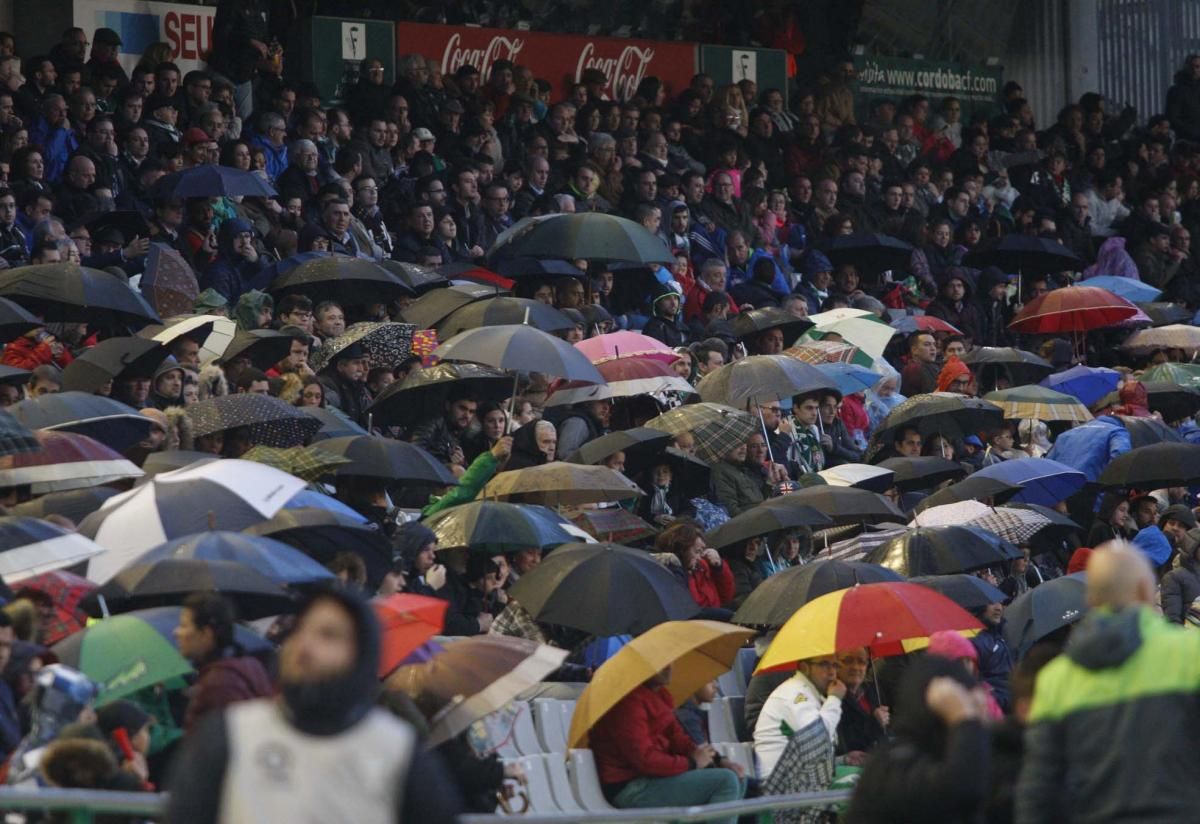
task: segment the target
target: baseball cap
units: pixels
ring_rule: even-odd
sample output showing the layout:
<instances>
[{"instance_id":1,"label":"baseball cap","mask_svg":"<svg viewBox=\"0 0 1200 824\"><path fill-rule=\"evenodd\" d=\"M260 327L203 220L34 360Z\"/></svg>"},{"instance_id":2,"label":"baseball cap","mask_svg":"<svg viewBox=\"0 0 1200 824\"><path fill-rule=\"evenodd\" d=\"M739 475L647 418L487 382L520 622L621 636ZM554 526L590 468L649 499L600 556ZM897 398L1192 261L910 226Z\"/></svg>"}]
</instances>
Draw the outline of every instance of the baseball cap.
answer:
<instances>
[{"instance_id":1,"label":"baseball cap","mask_svg":"<svg viewBox=\"0 0 1200 824\"><path fill-rule=\"evenodd\" d=\"M436 140L434 134L427 128L419 127L414 129L412 133L415 138L420 142Z\"/></svg>"}]
</instances>

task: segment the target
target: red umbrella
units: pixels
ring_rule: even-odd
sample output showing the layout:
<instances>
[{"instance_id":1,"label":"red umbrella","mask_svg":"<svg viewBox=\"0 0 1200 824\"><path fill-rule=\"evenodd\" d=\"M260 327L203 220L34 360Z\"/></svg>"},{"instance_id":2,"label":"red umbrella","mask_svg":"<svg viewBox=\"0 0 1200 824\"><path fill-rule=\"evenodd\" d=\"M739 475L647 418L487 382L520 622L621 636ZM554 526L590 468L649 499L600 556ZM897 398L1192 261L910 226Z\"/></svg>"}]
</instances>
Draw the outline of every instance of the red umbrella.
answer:
<instances>
[{"instance_id":1,"label":"red umbrella","mask_svg":"<svg viewBox=\"0 0 1200 824\"><path fill-rule=\"evenodd\" d=\"M78 606L82 599L97 589L98 585L89 580L61 570L36 575L21 582L15 593L18 598L23 596L30 597L35 603L49 601L50 606L49 615L44 610L40 619L41 643L50 646L84 628L88 617Z\"/></svg>"},{"instance_id":2,"label":"red umbrella","mask_svg":"<svg viewBox=\"0 0 1200 824\"><path fill-rule=\"evenodd\" d=\"M1081 333L1114 325L1133 317L1138 313L1138 308L1132 303L1103 288L1086 286L1073 286L1053 290L1031 301L1021 310L1008 326L1019 333L1041 334Z\"/></svg>"},{"instance_id":3,"label":"red umbrella","mask_svg":"<svg viewBox=\"0 0 1200 824\"><path fill-rule=\"evenodd\" d=\"M384 678L398 667L416 649L439 633L443 628L445 615L449 602L440 598L406 594L395 594L390 596L373 599L372 606L382 629L380 664L378 674L380 678Z\"/></svg>"}]
</instances>

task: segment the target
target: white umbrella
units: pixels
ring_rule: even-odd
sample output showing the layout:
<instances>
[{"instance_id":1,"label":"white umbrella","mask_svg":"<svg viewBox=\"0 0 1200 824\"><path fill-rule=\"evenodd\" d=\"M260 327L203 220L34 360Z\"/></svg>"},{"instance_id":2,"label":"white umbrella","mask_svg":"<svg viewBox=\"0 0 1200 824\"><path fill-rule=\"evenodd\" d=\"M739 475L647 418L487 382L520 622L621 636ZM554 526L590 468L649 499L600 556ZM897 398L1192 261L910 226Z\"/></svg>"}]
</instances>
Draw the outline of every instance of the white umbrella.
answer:
<instances>
[{"instance_id":1,"label":"white umbrella","mask_svg":"<svg viewBox=\"0 0 1200 824\"><path fill-rule=\"evenodd\" d=\"M0 578L11 585L40 574L69 567L105 552L104 548L82 535L68 531L49 522L31 517L6 516L0 518Z\"/></svg>"},{"instance_id":2,"label":"white umbrella","mask_svg":"<svg viewBox=\"0 0 1200 824\"><path fill-rule=\"evenodd\" d=\"M206 364L221 358L236 334L236 323L228 318L211 315L197 315L184 318L167 326L152 336L152 340L168 343L210 322L214 326L201 346L199 355L201 363Z\"/></svg>"}]
</instances>

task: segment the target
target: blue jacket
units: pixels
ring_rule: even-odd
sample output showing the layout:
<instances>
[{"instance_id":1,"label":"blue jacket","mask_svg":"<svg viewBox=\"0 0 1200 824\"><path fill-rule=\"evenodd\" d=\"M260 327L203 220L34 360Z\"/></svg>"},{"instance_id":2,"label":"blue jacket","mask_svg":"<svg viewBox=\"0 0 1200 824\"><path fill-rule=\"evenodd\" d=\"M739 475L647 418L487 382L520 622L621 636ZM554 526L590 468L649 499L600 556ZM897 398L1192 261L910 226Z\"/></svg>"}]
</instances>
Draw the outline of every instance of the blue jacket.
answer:
<instances>
[{"instance_id":1,"label":"blue jacket","mask_svg":"<svg viewBox=\"0 0 1200 824\"><path fill-rule=\"evenodd\" d=\"M273 183L289 166L287 143L277 148L271 144L270 140L260 135L255 135L250 139L254 145L262 148L264 152L266 161L266 173Z\"/></svg>"},{"instance_id":2,"label":"blue jacket","mask_svg":"<svg viewBox=\"0 0 1200 824\"><path fill-rule=\"evenodd\" d=\"M787 295L791 290L788 280L776 261L769 255L761 250L754 250L744 266L736 268L733 264L729 264L726 286L726 292L731 291L734 286L740 283L754 280L753 271L758 260L763 259L770 260L774 268L775 275L770 288L781 296Z\"/></svg>"},{"instance_id":3,"label":"blue jacket","mask_svg":"<svg viewBox=\"0 0 1200 824\"><path fill-rule=\"evenodd\" d=\"M39 117L29 132L29 142L41 147L45 165L44 175L47 181L56 184L60 182L69 158L79 146L78 140L74 132L61 126L52 130L47 121Z\"/></svg>"},{"instance_id":4,"label":"blue jacket","mask_svg":"<svg viewBox=\"0 0 1200 824\"><path fill-rule=\"evenodd\" d=\"M211 288L223 295L233 304L245 293L254 289L266 290L271 274L267 269L266 262L261 256L253 263L235 254L232 247L234 235L241 232L254 232L250 224L239 219L233 219L222 224L219 237L218 253L200 278L200 289Z\"/></svg>"},{"instance_id":5,"label":"blue jacket","mask_svg":"<svg viewBox=\"0 0 1200 824\"><path fill-rule=\"evenodd\" d=\"M1014 666L1014 660L1010 649L1004 636L1004 627L1007 620L1002 618L999 624L992 626L985 624L985 628L972 638L971 642L978 654L980 678L989 684L998 704L1007 712L1010 707L1009 675Z\"/></svg>"},{"instance_id":6,"label":"blue jacket","mask_svg":"<svg viewBox=\"0 0 1200 824\"><path fill-rule=\"evenodd\" d=\"M1084 473L1089 481L1095 482L1109 462L1116 457L1132 449L1130 434L1116 417L1102 416L1060 434L1046 457L1075 468Z\"/></svg>"}]
</instances>

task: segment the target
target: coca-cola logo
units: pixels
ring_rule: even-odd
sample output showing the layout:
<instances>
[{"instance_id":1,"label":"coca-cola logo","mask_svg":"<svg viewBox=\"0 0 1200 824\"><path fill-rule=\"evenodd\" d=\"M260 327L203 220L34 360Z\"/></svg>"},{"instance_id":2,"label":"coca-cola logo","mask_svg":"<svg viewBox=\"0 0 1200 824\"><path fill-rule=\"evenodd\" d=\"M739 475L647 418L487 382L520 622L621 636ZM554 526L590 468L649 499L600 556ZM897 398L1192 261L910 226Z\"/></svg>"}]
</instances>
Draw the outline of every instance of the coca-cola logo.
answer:
<instances>
[{"instance_id":1,"label":"coca-cola logo","mask_svg":"<svg viewBox=\"0 0 1200 824\"><path fill-rule=\"evenodd\" d=\"M524 46L524 41L519 38L496 35L492 37L484 49L461 48L461 34L454 32L447 41L442 58L442 75L451 75L464 65L470 65L478 69L483 77L488 77L493 63L501 59L515 62Z\"/></svg>"},{"instance_id":2,"label":"coca-cola logo","mask_svg":"<svg viewBox=\"0 0 1200 824\"><path fill-rule=\"evenodd\" d=\"M610 96L619 100L627 100L633 97L638 86L645 75L655 53L654 48L629 45L624 47L618 56L611 58L596 55L595 42L589 41L580 52L575 75L575 79L578 83L586 69L598 69L605 75Z\"/></svg>"}]
</instances>

